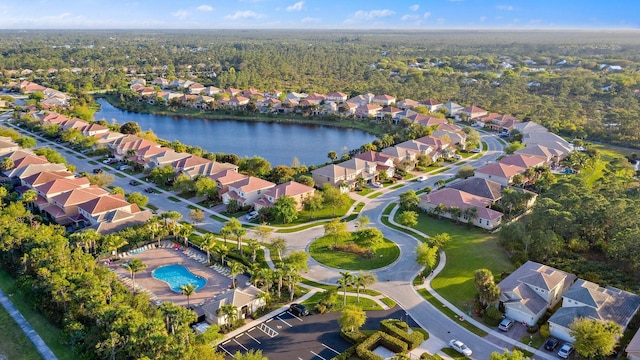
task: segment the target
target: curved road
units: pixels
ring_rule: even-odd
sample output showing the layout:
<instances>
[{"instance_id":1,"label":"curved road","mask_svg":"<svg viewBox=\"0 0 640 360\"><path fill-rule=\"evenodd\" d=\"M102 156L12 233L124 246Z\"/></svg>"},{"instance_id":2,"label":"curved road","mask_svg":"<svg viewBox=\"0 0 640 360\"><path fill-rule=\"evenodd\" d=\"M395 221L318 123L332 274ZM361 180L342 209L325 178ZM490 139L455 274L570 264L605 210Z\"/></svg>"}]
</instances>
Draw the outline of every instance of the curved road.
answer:
<instances>
[{"instance_id":1,"label":"curved road","mask_svg":"<svg viewBox=\"0 0 640 360\"><path fill-rule=\"evenodd\" d=\"M366 199L366 204L360 213L370 218L370 225L380 229L386 238L393 240L399 247L401 252L398 260L387 267L373 271L379 280L372 288L394 299L418 323L431 334L427 344L427 350L433 354L445 347L452 337L461 340L474 350L473 359L487 359L492 351L501 351L513 341L498 333L491 332L492 337L499 345L473 334L445 315L421 297L410 283L420 270L413 256L418 240L404 233L388 227L381 222L382 213L385 207L391 202L397 201L399 194L410 189L419 190L428 185L433 186L436 181L448 179L455 176L460 165L453 165L446 171L429 177L428 182L408 182L401 188L389 191L374 199ZM322 225L295 233L279 233L287 242L290 250L306 250L312 241L323 235L324 231ZM487 150L480 158L463 163L477 168L493 161L503 154L501 141L495 135L483 134L482 139L487 145ZM335 285L340 276L339 270L326 267L309 258L309 270L306 277L317 282ZM150 201L164 211L172 210L182 213L186 219L190 210L184 206L184 201L175 202L167 199L171 193L162 191L158 194L150 196ZM122 187L128 192L142 190L128 184L129 180L141 178L118 172L125 177L115 177L114 186ZM218 232L222 224L216 221L207 220L198 226L207 230ZM76 164L79 171L90 172L92 167L87 161L76 158L70 160ZM36 135L39 145L47 145L53 148L63 148L63 146L46 140ZM186 200L188 205L194 205L209 214L215 212ZM548 354L536 352L536 358L552 358ZM349 226L351 230L355 229L355 222L351 222ZM78 156L81 154L70 151L72 155ZM25 130L13 126L17 130Z\"/></svg>"}]
</instances>

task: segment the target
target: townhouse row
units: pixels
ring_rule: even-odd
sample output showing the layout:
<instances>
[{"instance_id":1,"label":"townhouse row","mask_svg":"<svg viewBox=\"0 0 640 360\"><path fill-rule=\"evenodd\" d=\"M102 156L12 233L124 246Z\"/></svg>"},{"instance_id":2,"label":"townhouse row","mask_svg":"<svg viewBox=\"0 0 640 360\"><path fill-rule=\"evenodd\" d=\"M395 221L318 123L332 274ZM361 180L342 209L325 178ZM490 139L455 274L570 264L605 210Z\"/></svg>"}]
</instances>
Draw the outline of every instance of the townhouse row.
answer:
<instances>
[{"instance_id":1,"label":"townhouse row","mask_svg":"<svg viewBox=\"0 0 640 360\"><path fill-rule=\"evenodd\" d=\"M185 152L179 152L134 135L128 135L110 131L105 127L95 123L89 123L79 119L69 118L63 115L49 112L34 113L43 126L57 125L61 130L76 129L86 136L91 136L97 139L95 147L104 146L109 148L113 157L118 160L137 163L145 169L150 170L161 167L170 166L174 169L176 177L182 174L192 179L199 177L208 177L216 181L218 188L218 193L224 203L228 204L231 199L235 199L243 206L249 206L258 210L263 207L271 207L281 196L290 196L296 200L298 210L302 209L302 203L304 199L314 194L314 188L292 181L282 184L276 184L256 177L239 174L237 165L224 162L214 161Z\"/></svg>"},{"instance_id":2,"label":"townhouse row","mask_svg":"<svg viewBox=\"0 0 640 360\"><path fill-rule=\"evenodd\" d=\"M3 168L0 181L13 183L17 192L22 195L29 190L33 190L37 195L33 202L27 204L31 209L40 213L43 217L65 227L70 231L85 228L92 228L99 232L104 234L120 230L126 227L145 223L152 215L150 211L140 209L137 205L127 202L122 195L114 195L95 185L91 185L88 179L84 177L77 177L66 169L64 164L51 163L43 156L36 155L33 151L21 148L9 138L0 138L0 160L4 164L11 164Z\"/></svg>"}]
</instances>

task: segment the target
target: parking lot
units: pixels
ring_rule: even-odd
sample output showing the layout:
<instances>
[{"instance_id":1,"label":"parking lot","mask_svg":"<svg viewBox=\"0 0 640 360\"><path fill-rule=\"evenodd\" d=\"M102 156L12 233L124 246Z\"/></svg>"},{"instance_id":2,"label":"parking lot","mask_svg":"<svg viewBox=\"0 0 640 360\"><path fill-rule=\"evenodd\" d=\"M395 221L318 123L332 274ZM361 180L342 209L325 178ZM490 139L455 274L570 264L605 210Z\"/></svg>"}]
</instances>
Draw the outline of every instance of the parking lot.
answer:
<instances>
[{"instance_id":1,"label":"parking lot","mask_svg":"<svg viewBox=\"0 0 640 360\"><path fill-rule=\"evenodd\" d=\"M233 359L233 355L238 351L245 353L251 349L262 349L263 355L272 360L329 360L350 347L350 343L340 337L338 320L341 313L337 312L321 315L315 315L299 317L286 310L271 318L230 339L225 340L219 345L218 350L226 355L226 359ZM377 329L380 320L388 318L401 318L405 313L397 308L391 310L367 312L368 320L363 328L372 329Z\"/></svg>"}]
</instances>

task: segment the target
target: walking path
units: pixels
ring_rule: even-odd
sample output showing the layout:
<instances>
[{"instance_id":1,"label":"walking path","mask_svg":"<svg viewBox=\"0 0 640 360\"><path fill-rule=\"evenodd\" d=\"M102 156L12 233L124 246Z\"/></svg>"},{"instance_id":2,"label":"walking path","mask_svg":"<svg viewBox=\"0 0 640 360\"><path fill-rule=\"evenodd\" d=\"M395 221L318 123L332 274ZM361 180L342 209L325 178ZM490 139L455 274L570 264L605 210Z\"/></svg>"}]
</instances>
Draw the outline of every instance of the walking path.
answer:
<instances>
[{"instance_id":1,"label":"walking path","mask_svg":"<svg viewBox=\"0 0 640 360\"><path fill-rule=\"evenodd\" d=\"M47 345L19 311L18 311L10 300L1 289L0 292L0 302L29 339L33 343L37 350L45 360L57 360L57 358Z\"/></svg>"}]
</instances>

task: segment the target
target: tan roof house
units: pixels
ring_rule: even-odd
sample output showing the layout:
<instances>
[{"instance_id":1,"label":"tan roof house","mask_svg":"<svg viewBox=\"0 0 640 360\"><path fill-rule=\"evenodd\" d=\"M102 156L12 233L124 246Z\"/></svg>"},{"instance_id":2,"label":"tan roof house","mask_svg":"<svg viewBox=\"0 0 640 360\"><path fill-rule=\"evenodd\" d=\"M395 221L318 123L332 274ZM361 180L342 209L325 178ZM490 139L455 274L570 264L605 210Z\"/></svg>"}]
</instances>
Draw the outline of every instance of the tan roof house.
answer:
<instances>
[{"instance_id":1,"label":"tan roof house","mask_svg":"<svg viewBox=\"0 0 640 360\"><path fill-rule=\"evenodd\" d=\"M562 298L562 294L575 282L576 276L532 261L528 261L517 269L498 284L501 291L500 300L505 310L505 316L517 322L533 325L539 320L548 308L553 308Z\"/></svg>"},{"instance_id":2,"label":"tan roof house","mask_svg":"<svg viewBox=\"0 0 640 360\"><path fill-rule=\"evenodd\" d=\"M382 108L383 107L377 104L364 104L366 105L361 105L357 107L355 113L356 117L361 118L377 117L376 116L377 114Z\"/></svg>"},{"instance_id":3,"label":"tan roof house","mask_svg":"<svg viewBox=\"0 0 640 360\"><path fill-rule=\"evenodd\" d=\"M396 105L399 108L403 110L406 110L414 108L414 107L419 105L421 104L417 101L408 98L397 102Z\"/></svg>"},{"instance_id":4,"label":"tan roof house","mask_svg":"<svg viewBox=\"0 0 640 360\"><path fill-rule=\"evenodd\" d=\"M339 103L346 102L347 100L347 94L340 92L331 92L326 95L326 101L330 101Z\"/></svg>"},{"instance_id":5,"label":"tan roof house","mask_svg":"<svg viewBox=\"0 0 640 360\"><path fill-rule=\"evenodd\" d=\"M312 196L315 192L314 188L294 181L290 181L285 183L276 185L276 186L265 191L262 198L258 199L254 204L255 211L263 207L271 207L281 196L288 196L293 198L296 202L296 209L301 211L304 199Z\"/></svg>"},{"instance_id":6,"label":"tan roof house","mask_svg":"<svg viewBox=\"0 0 640 360\"><path fill-rule=\"evenodd\" d=\"M243 206L251 205L259 199L267 189L273 188L277 184L252 176L237 181L233 183L228 184L228 191L222 194L222 200L224 204L228 204L231 199L235 199Z\"/></svg>"},{"instance_id":7,"label":"tan roof house","mask_svg":"<svg viewBox=\"0 0 640 360\"><path fill-rule=\"evenodd\" d=\"M419 207L425 211L466 223L470 221L476 226L487 229L493 229L498 226L501 222L503 214L487 207L492 204L492 200L452 188L445 188L420 196ZM451 211L451 209L460 209L459 215ZM444 206L445 211L438 211Z\"/></svg>"},{"instance_id":8,"label":"tan roof house","mask_svg":"<svg viewBox=\"0 0 640 360\"><path fill-rule=\"evenodd\" d=\"M253 286L242 289L236 287L236 288L229 290L217 295L212 301L202 306L206 321L211 324L218 325L223 325L227 323L226 315L220 313L219 309L226 305L234 305L238 310L238 314L239 318L243 319L252 314L262 306L265 304L264 299L258 297L258 294L262 293L261 290Z\"/></svg>"},{"instance_id":9,"label":"tan roof house","mask_svg":"<svg viewBox=\"0 0 640 360\"><path fill-rule=\"evenodd\" d=\"M327 183L335 187L341 187L345 186L347 189L354 184L357 177L357 172L353 169L344 167L338 164L332 164L310 171L317 187L321 187Z\"/></svg>"},{"instance_id":10,"label":"tan roof house","mask_svg":"<svg viewBox=\"0 0 640 360\"><path fill-rule=\"evenodd\" d=\"M499 160L500 163L508 165L512 165L520 167L527 168L542 166L546 165L546 159L541 157L524 154L514 154L506 156Z\"/></svg>"},{"instance_id":11,"label":"tan roof house","mask_svg":"<svg viewBox=\"0 0 640 360\"><path fill-rule=\"evenodd\" d=\"M386 154L379 152L371 151L361 153L354 156L354 158L365 160L369 162L374 162L377 164L376 169L379 172L384 170L389 178L393 176L395 172L394 158Z\"/></svg>"},{"instance_id":12,"label":"tan roof house","mask_svg":"<svg viewBox=\"0 0 640 360\"><path fill-rule=\"evenodd\" d=\"M420 105L422 105L426 106L429 111L430 112L434 112L439 110L443 105L443 104L437 101L432 99L428 99L420 102Z\"/></svg>"},{"instance_id":13,"label":"tan roof house","mask_svg":"<svg viewBox=\"0 0 640 360\"><path fill-rule=\"evenodd\" d=\"M390 95L384 94L380 95L376 95L372 100L373 103L379 104L385 106L387 106L394 105L396 101L396 98Z\"/></svg>"},{"instance_id":14,"label":"tan roof house","mask_svg":"<svg viewBox=\"0 0 640 360\"><path fill-rule=\"evenodd\" d=\"M163 151L150 157L147 163L146 167L150 168L161 167L167 165L171 165L177 161L187 157L191 156L191 154L182 152L178 153L171 149L167 149Z\"/></svg>"},{"instance_id":15,"label":"tan roof house","mask_svg":"<svg viewBox=\"0 0 640 360\"><path fill-rule=\"evenodd\" d=\"M74 174L65 170L63 171L45 171L38 173L32 175L21 180L21 184L28 187L33 188L53 180L60 179L71 179L75 178Z\"/></svg>"},{"instance_id":16,"label":"tan roof house","mask_svg":"<svg viewBox=\"0 0 640 360\"><path fill-rule=\"evenodd\" d=\"M526 168L518 166L513 165L509 165L498 162L485 165L475 170L475 176L481 178L492 180L497 182L503 185L510 185L513 180L513 176L524 173Z\"/></svg>"}]
</instances>

